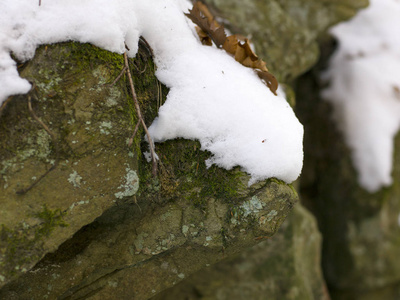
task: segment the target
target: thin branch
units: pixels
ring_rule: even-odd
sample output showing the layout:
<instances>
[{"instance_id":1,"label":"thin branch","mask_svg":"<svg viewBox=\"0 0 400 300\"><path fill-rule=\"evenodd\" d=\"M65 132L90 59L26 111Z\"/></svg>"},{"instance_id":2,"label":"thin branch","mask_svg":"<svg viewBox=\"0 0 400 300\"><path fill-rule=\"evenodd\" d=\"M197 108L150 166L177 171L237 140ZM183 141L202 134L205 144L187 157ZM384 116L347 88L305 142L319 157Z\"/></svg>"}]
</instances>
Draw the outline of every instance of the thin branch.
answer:
<instances>
[{"instance_id":1,"label":"thin branch","mask_svg":"<svg viewBox=\"0 0 400 300\"><path fill-rule=\"evenodd\" d=\"M28 187L17 191L16 193L20 195L22 195L26 193L39 183L44 177L56 168L59 162L59 152L58 145L57 143L55 134L49 129L47 125L42 122L35 113L33 109L32 110L31 97L29 94L28 99L28 107L29 111L33 117L45 130L51 137L53 143L55 148L56 154L56 159L54 165L38 178Z\"/></svg>"},{"instance_id":2,"label":"thin branch","mask_svg":"<svg viewBox=\"0 0 400 300\"><path fill-rule=\"evenodd\" d=\"M144 37L140 36L139 41L140 43L141 41L144 45L146 49L147 49L151 56L152 57L154 58L154 54L153 50L147 41Z\"/></svg>"},{"instance_id":3,"label":"thin branch","mask_svg":"<svg viewBox=\"0 0 400 300\"><path fill-rule=\"evenodd\" d=\"M133 141L134 138L139 128L139 124L140 126L141 121L139 120L136 125L134 129L134 131L130 139L129 138L128 147L130 147L132 145Z\"/></svg>"},{"instance_id":4,"label":"thin branch","mask_svg":"<svg viewBox=\"0 0 400 300\"><path fill-rule=\"evenodd\" d=\"M29 111L33 117L46 131L51 137L54 142L56 139L56 138L53 132L51 132L51 131L46 124L45 124L39 119L35 113L32 108L31 101L31 96L28 96L28 107Z\"/></svg>"},{"instance_id":5,"label":"thin branch","mask_svg":"<svg viewBox=\"0 0 400 300\"><path fill-rule=\"evenodd\" d=\"M127 68L128 67L124 66L121 71L120 73L111 84L107 85L110 87L114 86L119 80L125 72L126 72Z\"/></svg>"},{"instance_id":6,"label":"thin branch","mask_svg":"<svg viewBox=\"0 0 400 300\"><path fill-rule=\"evenodd\" d=\"M157 172L157 165L156 156L154 150L154 145L149 133L143 117L141 113L140 107L137 98L135 90L131 73L129 69L129 65L127 53L126 51L124 54L125 67L128 69L126 71L128 76L131 92L134 102L138 117L139 120L142 124L147 136L150 149L151 156L152 162L152 172L153 176L156 176Z\"/></svg>"},{"instance_id":7,"label":"thin branch","mask_svg":"<svg viewBox=\"0 0 400 300\"><path fill-rule=\"evenodd\" d=\"M9 97L4 101L0 107L0 118L1 116L3 112L3 111L7 105L12 99L12 96Z\"/></svg>"}]
</instances>

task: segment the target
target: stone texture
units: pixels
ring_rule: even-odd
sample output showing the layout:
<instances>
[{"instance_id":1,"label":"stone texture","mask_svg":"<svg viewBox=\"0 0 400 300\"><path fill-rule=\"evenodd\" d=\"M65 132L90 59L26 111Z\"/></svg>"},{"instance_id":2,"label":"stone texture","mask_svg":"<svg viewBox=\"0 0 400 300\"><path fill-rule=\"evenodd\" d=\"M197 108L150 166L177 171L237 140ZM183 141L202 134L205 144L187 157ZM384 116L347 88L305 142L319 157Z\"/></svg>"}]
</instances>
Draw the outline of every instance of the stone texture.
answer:
<instances>
[{"instance_id":1,"label":"stone texture","mask_svg":"<svg viewBox=\"0 0 400 300\"><path fill-rule=\"evenodd\" d=\"M124 92L119 85L108 88L104 84L111 81L118 73L123 61L120 57L89 45L80 45L71 43L66 46L51 46L41 47L32 61L20 66L21 76L31 81L35 86L30 95L34 111L55 136L55 141L33 117L28 110L27 95L12 98L0 117L0 222L1 226L0 253L0 286L19 274L28 271L45 253L55 251L60 244L68 239L83 226L93 221L120 200L119 194L133 195L138 189L137 170L137 151L127 148L126 141L131 122L128 103ZM17 192L29 187L32 183L58 162L58 165L30 190L22 195ZM110 62L101 61L101 55Z\"/></svg>"},{"instance_id":2,"label":"stone texture","mask_svg":"<svg viewBox=\"0 0 400 300\"><path fill-rule=\"evenodd\" d=\"M233 32L249 37L254 44L257 54L266 61L268 67L280 82L290 82L313 66L318 61L319 51L317 39L330 26L338 22L352 17L359 9L368 6L368 0L330 0L326 1L312 0L273 0L269 1L257 0L208 0L204 2L213 6L216 12L226 20L226 26Z\"/></svg>"},{"instance_id":3,"label":"stone texture","mask_svg":"<svg viewBox=\"0 0 400 300\"><path fill-rule=\"evenodd\" d=\"M41 48L33 60L22 67L22 75L35 81L37 89L30 94L13 99L7 106L2 118L2 153L4 189L2 212L5 217L1 235L1 271L3 284L13 280L0 291L0 299L9 299L15 295L21 299L40 298L78 299L89 297L93 299L146 299L158 292L173 285L208 264L213 264L223 258L237 253L260 242L258 237L273 236L297 200L297 194L291 186L274 179L247 186L249 176L238 169L227 171L214 166L207 169L204 162L211 154L200 150L198 141L174 140L157 145L157 152L160 158L158 177L151 176L151 167L142 154L148 147L140 130L130 148L127 144L136 116L127 90L125 78L113 86L109 86L121 69L122 56L106 52L89 45L66 43ZM147 50L142 47L137 58L132 61L138 97L147 120L153 120L166 89L154 78L154 66ZM43 128L31 120L25 105L29 96L33 98L35 111L57 136L57 142L50 141ZM57 160L57 148L60 163L35 186L23 195L16 194L19 188L29 185L32 176L43 173L51 158ZM47 151L42 150L38 136L47 141ZM28 158L12 153L24 153L33 148ZM16 123L12 122L19 111L24 112Z\"/></svg>"},{"instance_id":4,"label":"stone texture","mask_svg":"<svg viewBox=\"0 0 400 300\"><path fill-rule=\"evenodd\" d=\"M320 267L320 249L321 237L314 217L300 205L296 205L292 213L281 227L275 236L245 251L236 257L224 260L213 266L208 266L172 288L167 290L152 298L152 300L164 300L183 299L192 300L196 299L219 300L231 299L240 300L252 299L256 300L261 299L277 300L282 299L296 299L300 300L307 299L329 299L328 293L323 280Z\"/></svg>"},{"instance_id":5,"label":"stone texture","mask_svg":"<svg viewBox=\"0 0 400 300\"><path fill-rule=\"evenodd\" d=\"M126 143L137 120L124 77L114 85L109 85L122 69L123 56L103 51L89 45L68 43L41 47L33 60L19 67L20 74L35 83L36 87L30 94L35 112L57 137L55 141L27 110L27 95L12 97L0 118L0 287L0 299L147 299L176 284L198 271L241 252L276 233L298 198L292 187L274 179L247 188L248 176L237 169L227 171L214 167L207 169L203 163L210 153L203 152L196 141L176 140L157 145L157 152L161 160L157 177L151 177L151 167L141 154L148 149L141 129L130 148ZM357 248L363 240L383 243L382 252L389 258L384 261L385 273L382 286L388 296L399 291L397 267L389 267L397 247L392 213L397 209L395 192L382 192L383 198L365 201L369 196L361 191L357 197L350 191L354 186L354 175L347 156L338 164L344 173L338 172L334 165L345 149L343 145L310 138L318 130L309 123L326 130L324 123L312 123L309 119L327 118L326 107L314 101L315 89L308 90L304 77L298 84L299 113L306 125L306 167L302 181L302 187L308 207L324 211L326 197L333 206L317 215L321 229L327 236L332 232L338 237L324 243L324 267L334 294L338 286L340 297L355 296L350 285L360 279L362 288L365 280L353 272L350 250L345 250L351 236L354 240L353 252L364 253ZM228 21L227 25L233 32L252 36L258 55L264 59L272 72L283 82L289 83L310 68L318 60L317 40L329 25L349 17L366 4L366 0L319 1L315 0L228 1L209 0L217 13ZM319 236L309 215L299 207L280 233L233 260L240 275L247 274L253 279L272 297L294 299L327 299L318 264ZM136 89L147 123L151 123L168 90L157 81L149 51L142 45L136 59L131 60ZM368 270L364 262L378 256L363 254L357 270L367 272L369 280L379 279L375 269ZM57 166L23 196L16 193L29 186L57 162ZM390 234L390 238L368 240L371 229L383 234ZM223 297L231 292L216 282L214 291ZM204 276L216 276L228 266L222 264ZM244 282L239 287L251 295L252 289ZM256 268L257 272L249 274L240 267ZM322 197L316 193L325 190L333 195ZM205 279L196 274L200 289ZM324 134L337 138L330 128ZM386 204L382 214L375 211ZM233 277L230 288L237 288ZM327 165L329 177L323 176ZM374 268L379 266L379 260L374 260ZM377 223L386 225L375 230ZM339 279L348 271L347 279ZM286 92L294 99L289 87Z\"/></svg>"},{"instance_id":6,"label":"stone texture","mask_svg":"<svg viewBox=\"0 0 400 300\"><path fill-rule=\"evenodd\" d=\"M400 179L400 136L396 137L393 177L395 182L392 186L370 194L357 185L357 175L352 165L349 151L331 118L332 112L328 104L318 97L318 91L322 86L317 77L321 68L325 67L327 57L334 47L333 43L326 41L320 64L311 72L301 78L297 84L297 113L305 129L305 163L301 179L300 190L303 202L312 210L317 217L320 229L324 237L322 263L326 280L331 290L333 299L399 299L400 265L398 258L400 253L400 228L399 223L400 203L399 199L400 193L399 185Z\"/></svg>"}]
</instances>

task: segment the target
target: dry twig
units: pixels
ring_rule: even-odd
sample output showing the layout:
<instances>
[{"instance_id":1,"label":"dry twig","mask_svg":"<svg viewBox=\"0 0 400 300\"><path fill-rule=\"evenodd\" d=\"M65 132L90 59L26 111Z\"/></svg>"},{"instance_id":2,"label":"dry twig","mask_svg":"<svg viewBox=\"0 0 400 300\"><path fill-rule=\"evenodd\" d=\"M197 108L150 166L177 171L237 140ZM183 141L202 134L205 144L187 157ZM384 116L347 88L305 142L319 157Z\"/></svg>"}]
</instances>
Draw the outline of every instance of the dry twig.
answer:
<instances>
[{"instance_id":1,"label":"dry twig","mask_svg":"<svg viewBox=\"0 0 400 300\"><path fill-rule=\"evenodd\" d=\"M128 59L127 52L124 53L124 58L125 66L128 77L129 82L132 96L134 101L135 106L139 121L140 121L146 133L148 140L151 155L152 163L152 172L153 176L156 176L157 172L157 165L156 156L154 150L154 145L149 133L143 117L140 108L137 98L135 90L131 73L129 69L129 64Z\"/></svg>"},{"instance_id":2,"label":"dry twig","mask_svg":"<svg viewBox=\"0 0 400 300\"><path fill-rule=\"evenodd\" d=\"M119 80L125 72L126 72L127 68L128 67L124 66L120 73L111 84L107 85L110 87L114 86Z\"/></svg>"},{"instance_id":3,"label":"dry twig","mask_svg":"<svg viewBox=\"0 0 400 300\"><path fill-rule=\"evenodd\" d=\"M130 139L129 138L128 147L130 147L132 145L133 141L134 138L139 128L139 124L140 126L141 121L139 120L136 125L134 129L134 131Z\"/></svg>"},{"instance_id":4,"label":"dry twig","mask_svg":"<svg viewBox=\"0 0 400 300\"><path fill-rule=\"evenodd\" d=\"M41 125L50 136L54 145L56 153L56 159L54 165L38 178L28 187L17 191L16 193L20 195L27 193L30 190L35 186L48 174L56 168L59 162L59 151L57 142L55 134L50 130L46 124L41 121L32 108L31 100L31 96L29 94L28 99L28 107L29 111L34 119Z\"/></svg>"},{"instance_id":5,"label":"dry twig","mask_svg":"<svg viewBox=\"0 0 400 300\"><path fill-rule=\"evenodd\" d=\"M4 101L0 107L0 118L1 116L3 112L3 111L7 105L12 99L12 97L7 98L5 101Z\"/></svg>"}]
</instances>

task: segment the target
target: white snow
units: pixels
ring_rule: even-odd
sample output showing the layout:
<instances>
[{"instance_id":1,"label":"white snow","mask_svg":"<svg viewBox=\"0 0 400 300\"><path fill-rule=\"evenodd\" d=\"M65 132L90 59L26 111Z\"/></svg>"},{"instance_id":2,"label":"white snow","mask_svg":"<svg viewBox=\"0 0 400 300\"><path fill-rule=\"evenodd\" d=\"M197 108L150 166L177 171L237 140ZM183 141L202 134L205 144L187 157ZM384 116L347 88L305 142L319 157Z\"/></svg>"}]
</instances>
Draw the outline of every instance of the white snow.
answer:
<instances>
[{"instance_id":1,"label":"white snow","mask_svg":"<svg viewBox=\"0 0 400 300\"><path fill-rule=\"evenodd\" d=\"M242 66L222 50L201 45L194 31L194 24L182 14L192 6L188 0L121 0L117 1L99 0L43 0L40 8L37 1L29 0L0 0L0 104L10 95L28 92L29 84L18 76L14 62L9 55L11 51L19 60L27 60L32 58L37 45L72 40L91 43L110 51L124 53L124 41L130 49L129 55L133 57L137 53L139 36L143 36L152 47L157 67L156 77L170 88L166 103L160 108L159 115L148 130L156 142L177 138L198 139L201 143L202 149L211 151L213 155L206 163L213 164L229 169L238 165L251 175L250 183L271 177L275 177L288 182L294 181L301 172L303 156L302 146L303 128L283 96L274 96L266 86L258 79L253 70Z\"/></svg>"},{"instance_id":2,"label":"white snow","mask_svg":"<svg viewBox=\"0 0 400 300\"><path fill-rule=\"evenodd\" d=\"M400 0L370 0L370 5L367 9L360 11L352 20L339 24L330 31L338 39L339 47L331 59L328 71L323 76L330 80L330 86L322 92L323 97L333 104L336 123L344 134L346 142L352 151L352 159L355 167L359 174L359 184L370 192L374 192L392 183L391 175L393 160L394 137L400 128Z\"/></svg>"}]
</instances>

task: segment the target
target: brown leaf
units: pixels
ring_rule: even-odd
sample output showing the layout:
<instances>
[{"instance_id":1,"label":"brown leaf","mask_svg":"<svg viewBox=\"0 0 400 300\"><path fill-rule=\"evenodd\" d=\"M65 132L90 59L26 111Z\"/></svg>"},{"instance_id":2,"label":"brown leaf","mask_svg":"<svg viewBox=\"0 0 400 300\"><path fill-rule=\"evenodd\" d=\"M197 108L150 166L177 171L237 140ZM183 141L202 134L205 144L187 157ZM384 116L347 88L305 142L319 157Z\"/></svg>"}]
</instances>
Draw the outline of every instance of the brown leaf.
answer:
<instances>
[{"instance_id":1,"label":"brown leaf","mask_svg":"<svg viewBox=\"0 0 400 300\"><path fill-rule=\"evenodd\" d=\"M227 52L233 55L235 55L237 47L238 47L238 40L236 36L237 35L232 35L227 37L223 45L223 49Z\"/></svg>"},{"instance_id":2,"label":"brown leaf","mask_svg":"<svg viewBox=\"0 0 400 300\"><path fill-rule=\"evenodd\" d=\"M212 39L218 48L221 48L225 42L227 38L224 27L222 24L220 27L210 33Z\"/></svg>"},{"instance_id":3,"label":"brown leaf","mask_svg":"<svg viewBox=\"0 0 400 300\"><path fill-rule=\"evenodd\" d=\"M250 41L245 37L243 42L242 39L239 35L232 35L227 37L225 33L224 26L218 23L208 9L203 3L196 1L193 6L193 10L189 10L189 14L184 14L189 18L197 25L196 30L202 43L206 45L212 45L211 39L218 48L222 48L234 57L236 61L247 67L255 69L258 75L275 95L278 85L276 78L269 72L266 66L266 63L257 56L251 48Z\"/></svg>"},{"instance_id":4,"label":"brown leaf","mask_svg":"<svg viewBox=\"0 0 400 300\"><path fill-rule=\"evenodd\" d=\"M255 69L259 69L263 71L268 71L266 64L263 60L259 59L258 57L253 51L250 46L250 43L248 39L245 39L245 41L243 44L240 42L238 43L238 47L235 54L235 59L245 66Z\"/></svg>"},{"instance_id":5,"label":"brown leaf","mask_svg":"<svg viewBox=\"0 0 400 300\"><path fill-rule=\"evenodd\" d=\"M205 32L198 26L195 27L197 33L199 37L201 42L203 45L212 46L212 41L211 39L206 32Z\"/></svg>"},{"instance_id":6,"label":"brown leaf","mask_svg":"<svg viewBox=\"0 0 400 300\"><path fill-rule=\"evenodd\" d=\"M206 18L210 21L210 25L211 25L211 21L214 20L214 17L208 9L208 7L206 5L199 1L196 1L194 4L194 6L197 6L198 10L202 12L205 17Z\"/></svg>"},{"instance_id":7,"label":"brown leaf","mask_svg":"<svg viewBox=\"0 0 400 300\"><path fill-rule=\"evenodd\" d=\"M392 85L393 91L394 93L396 98L400 100L400 90L399 86L394 85L393 87Z\"/></svg>"},{"instance_id":8,"label":"brown leaf","mask_svg":"<svg viewBox=\"0 0 400 300\"><path fill-rule=\"evenodd\" d=\"M214 18L206 6L200 2L195 2L192 10L189 10L189 14L184 14L190 19L197 25L199 26L202 31L212 39L218 48L219 48L224 44L226 37L225 31L223 26L218 23Z\"/></svg>"},{"instance_id":9,"label":"brown leaf","mask_svg":"<svg viewBox=\"0 0 400 300\"><path fill-rule=\"evenodd\" d=\"M189 13L185 13L186 16L190 19L197 25L205 32L208 32L209 28L209 26L207 18L202 15L198 4L200 2L196 2L193 6L193 8L191 11L189 8Z\"/></svg>"},{"instance_id":10,"label":"brown leaf","mask_svg":"<svg viewBox=\"0 0 400 300\"><path fill-rule=\"evenodd\" d=\"M257 75L258 75L260 79L264 80L264 81L268 87L271 91L273 93L276 95L277 95L276 91L278 87L278 82L275 77L275 76L270 73L267 71L263 71L257 70Z\"/></svg>"}]
</instances>

